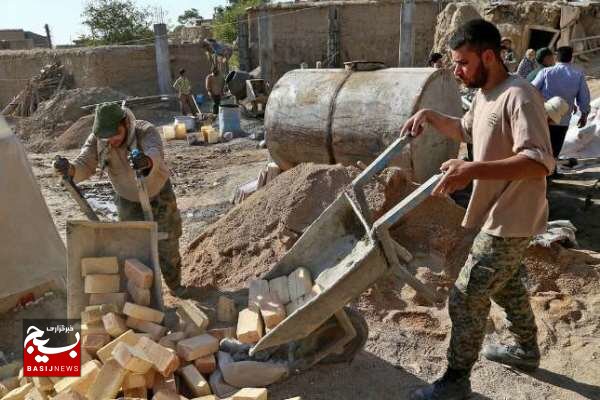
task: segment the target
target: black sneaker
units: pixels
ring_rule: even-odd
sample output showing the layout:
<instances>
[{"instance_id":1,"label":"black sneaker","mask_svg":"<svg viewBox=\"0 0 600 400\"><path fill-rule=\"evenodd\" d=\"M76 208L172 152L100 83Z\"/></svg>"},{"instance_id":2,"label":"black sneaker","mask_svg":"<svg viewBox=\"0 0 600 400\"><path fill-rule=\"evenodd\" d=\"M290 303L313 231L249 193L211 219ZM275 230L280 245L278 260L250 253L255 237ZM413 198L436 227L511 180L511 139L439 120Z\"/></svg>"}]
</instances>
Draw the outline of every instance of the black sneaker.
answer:
<instances>
[{"instance_id":1,"label":"black sneaker","mask_svg":"<svg viewBox=\"0 0 600 400\"><path fill-rule=\"evenodd\" d=\"M410 394L410 400L463 400L468 398L472 392L468 372L461 372L454 370L448 370L443 376L432 384L416 390Z\"/></svg>"},{"instance_id":2,"label":"black sneaker","mask_svg":"<svg viewBox=\"0 0 600 400\"><path fill-rule=\"evenodd\" d=\"M505 345L491 344L493 345L486 345L482 351L482 355L489 360L507 365L527 372L531 372L537 369L540 363L540 353L537 345L534 345L527 347L520 345L509 346Z\"/></svg>"}]
</instances>

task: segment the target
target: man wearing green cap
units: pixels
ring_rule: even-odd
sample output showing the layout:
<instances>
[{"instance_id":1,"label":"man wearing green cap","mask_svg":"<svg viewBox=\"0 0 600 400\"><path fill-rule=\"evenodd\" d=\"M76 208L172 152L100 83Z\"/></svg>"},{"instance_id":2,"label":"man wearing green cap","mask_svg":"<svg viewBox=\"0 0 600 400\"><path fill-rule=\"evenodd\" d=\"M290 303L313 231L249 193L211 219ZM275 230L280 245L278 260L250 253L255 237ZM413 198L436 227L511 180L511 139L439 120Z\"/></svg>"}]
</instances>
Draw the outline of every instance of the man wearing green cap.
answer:
<instances>
[{"instance_id":1,"label":"man wearing green cap","mask_svg":"<svg viewBox=\"0 0 600 400\"><path fill-rule=\"evenodd\" d=\"M141 171L145 179L154 219L158 225L158 231L167 233L169 238L159 241L158 245L160 266L165 282L172 291L181 291L180 276L181 259L179 251L179 239L182 234L181 218L177 207L175 194L169 179L169 170L165 162L162 141L155 127L147 121L137 120L130 110L113 103L105 103L97 106L92 131L76 159L71 163L65 158L59 157L54 163L54 168L63 174L68 174L78 183L93 175L99 165L102 172L106 169L115 192L115 201L121 221L140 221L144 219L136 182L136 173ZM140 151L131 153L135 148Z\"/></svg>"},{"instance_id":2,"label":"man wearing green cap","mask_svg":"<svg viewBox=\"0 0 600 400\"><path fill-rule=\"evenodd\" d=\"M539 66L529 73L526 78L530 83L535 79L537 75L542 69L553 66L555 63L555 59L554 54L551 49L547 48L548 47L544 47L537 50L535 57L538 65Z\"/></svg>"}]
</instances>

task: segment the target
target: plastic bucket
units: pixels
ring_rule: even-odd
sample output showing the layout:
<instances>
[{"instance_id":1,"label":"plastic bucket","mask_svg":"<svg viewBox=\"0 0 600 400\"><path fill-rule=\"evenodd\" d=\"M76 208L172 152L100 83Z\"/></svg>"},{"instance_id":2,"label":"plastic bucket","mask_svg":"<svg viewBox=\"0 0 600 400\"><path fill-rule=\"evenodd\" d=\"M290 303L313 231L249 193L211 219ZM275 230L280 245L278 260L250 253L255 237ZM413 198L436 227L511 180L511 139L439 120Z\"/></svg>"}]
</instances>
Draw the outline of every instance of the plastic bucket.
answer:
<instances>
[{"instance_id":1,"label":"plastic bucket","mask_svg":"<svg viewBox=\"0 0 600 400\"><path fill-rule=\"evenodd\" d=\"M222 136L226 132L232 132L235 136L242 133L240 126L240 110L238 105L232 104L224 104L219 107L219 131Z\"/></svg>"}]
</instances>

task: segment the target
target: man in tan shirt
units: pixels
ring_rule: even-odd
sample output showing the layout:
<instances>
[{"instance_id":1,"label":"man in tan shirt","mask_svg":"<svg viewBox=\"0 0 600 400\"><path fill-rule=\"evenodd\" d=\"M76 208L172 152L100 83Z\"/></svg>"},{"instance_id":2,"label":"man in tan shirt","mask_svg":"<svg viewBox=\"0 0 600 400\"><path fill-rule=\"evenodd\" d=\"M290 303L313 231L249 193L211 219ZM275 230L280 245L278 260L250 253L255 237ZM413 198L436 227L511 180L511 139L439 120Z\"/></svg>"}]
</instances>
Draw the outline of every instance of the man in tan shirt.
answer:
<instances>
[{"instance_id":1,"label":"man in tan shirt","mask_svg":"<svg viewBox=\"0 0 600 400\"><path fill-rule=\"evenodd\" d=\"M217 66L215 65L212 69L211 73L206 78L205 83L205 87L207 91L213 102L213 114L218 114L221 98L224 88L225 83L224 79Z\"/></svg>"},{"instance_id":2,"label":"man in tan shirt","mask_svg":"<svg viewBox=\"0 0 600 400\"><path fill-rule=\"evenodd\" d=\"M182 234L181 218L177 207L175 195L169 177L169 170L165 162L162 141L155 127L147 121L137 120L131 111L117 104L105 103L97 107L92 131L79 154L71 164L66 158L58 157L54 164L54 168L63 174L69 174L77 183L85 180L94 174L99 166L102 171L107 171L115 193L115 201L121 221L143 221L144 217L140 202L136 181L136 170L141 171L145 176L148 194L154 219L157 223L159 232L167 232L168 238L158 242L159 261L164 280L171 290L181 293L180 278L181 259L179 251L179 239ZM132 157L132 149L137 149L141 152Z\"/></svg>"},{"instance_id":3,"label":"man in tan shirt","mask_svg":"<svg viewBox=\"0 0 600 400\"><path fill-rule=\"evenodd\" d=\"M462 119L450 117L428 109L420 110L404 124L402 131L416 136L422 132L424 123L430 123L438 132L455 140L473 142L474 162L453 159L446 162L440 168L446 173L433 192L434 195L448 195L473 183L472 195L462 226L481 229L474 241L469 256L456 281L449 298L449 312L452 322L451 338L448 352L448 367L444 376L433 383L412 393L411 399L466 399L471 393L470 372L478 357L483 341L491 300L503 307L511 324L510 329L518 344L511 346L491 345L484 348L483 355L488 359L526 370L538 368L540 355L537 344L537 330L527 291L522 282L523 270L521 260L531 236L545 232L548 213L545 177L555 168L542 96L528 82L517 76L509 75L501 57L500 34L494 25L483 20L473 20L460 27L450 39L451 56L455 66L454 73L467 87L478 88L471 107Z\"/></svg>"}]
</instances>

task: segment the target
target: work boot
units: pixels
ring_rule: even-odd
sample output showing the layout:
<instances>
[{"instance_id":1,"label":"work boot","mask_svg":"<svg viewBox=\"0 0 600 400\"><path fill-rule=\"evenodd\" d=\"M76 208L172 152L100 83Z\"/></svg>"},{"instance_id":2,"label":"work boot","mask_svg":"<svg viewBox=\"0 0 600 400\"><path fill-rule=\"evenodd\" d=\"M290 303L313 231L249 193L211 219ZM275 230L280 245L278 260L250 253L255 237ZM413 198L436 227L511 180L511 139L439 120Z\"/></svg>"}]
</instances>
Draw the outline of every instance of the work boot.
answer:
<instances>
[{"instance_id":1,"label":"work boot","mask_svg":"<svg viewBox=\"0 0 600 400\"><path fill-rule=\"evenodd\" d=\"M528 346L519 344L510 346L497 344L485 345L482 355L489 360L507 365L527 372L531 372L538 368L540 363L540 353L537 344L529 345Z\"/></svg>"},{"instance_id":2,"label":"work boot","mask_svg":"<svg viewBox=\"0 0 600 400\"><path fill-rule=\"evenodd\" d=\"M411 393L410 400L463 400L468 398L472 392L469 378L470 372L467 370L457 370L449 368L442 377L431 384L422 388L418 389Z\"/></svg>"}]
</instances>

